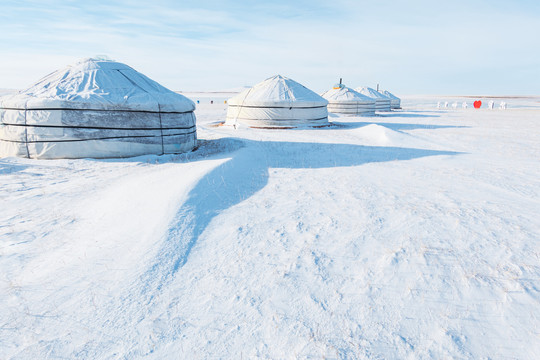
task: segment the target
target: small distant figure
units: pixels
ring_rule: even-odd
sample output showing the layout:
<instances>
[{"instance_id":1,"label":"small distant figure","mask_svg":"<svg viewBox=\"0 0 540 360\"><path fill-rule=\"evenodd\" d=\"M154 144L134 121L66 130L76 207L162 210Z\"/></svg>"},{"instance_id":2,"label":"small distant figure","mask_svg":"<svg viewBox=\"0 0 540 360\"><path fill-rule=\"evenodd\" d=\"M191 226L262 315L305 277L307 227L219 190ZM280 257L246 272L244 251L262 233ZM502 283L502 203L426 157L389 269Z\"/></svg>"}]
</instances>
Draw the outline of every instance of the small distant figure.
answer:
<instances>
[{"instance_id":1,"label":"small distant figure","mask_svg":"<svg viewBox=\"0 0 540 360\"><path fill-rule=\"evenodd\" d=\"M449 104L447 101L444 103L444 108L448 108Z\"/></svg>"},{"instance_id":2,"label":"small distant figure","mask_svg":"<svg viewBox=\"0 0 540 360\"><path fill-rule=\"evenodd\" d=\"M506 102L502 101L501 102L499 107L501 110L505 110L507 107L507 106Z\"/></svg>"},{"instance_id":3,"label":"small distant figure","mask_svg":"<svg viewBox=\"0 0 540 360\"><path fill-rule=\"evenodd\" d=\"M440 109L441 107L441 103L439 100L437 103L437 109Z\"/></svg>"},{"instance_id":4,"label":"small distant figure","mask_svg":"<svg viewBox=\"0 0 540 360\"><path fill-rule=\"evenodd\" d=\"M210 103L213 104L213 100L212 99Z\"/></svg>"},{"instance_id":5,"label":"small distant figure","mask_svg":"<svg viewBox=\"0 0 540 360\"><path fill-rule=\"evenodd\" d=\"M201 101L197 100L197 104L201 103L199 102Z\"/></svg>"},{"instance_id":6,"label":"small distant figure","mask_svg":"<svg viewBox=\"0 0 540 360\"><path fill-rule=\"evenodd\" d=\"M457 109L458 105L457 101L456 103L455 101L452 105L453 110L454 109Z\"/></svg>"},{"instance_id":7,"label":"small distant figure","mask_svg":"<svg viewBox=\"0 0 540 360\"><path fill-rule=\"evenodd\" d=\"M227 100L226 101L225 99L224 104L227 104Z\"/></svg>"},{"instance_id":8,"label":"small distant figure","mask_svg":"<svg viewBox=\"0 0 540 360\"><path fill-rule=\"evenodd\" d=\"M494 101L492 100L490 100L488 104L488 107L491 111L494 107Z\"/></svg>"},{"instance_id":9,"label":"small distant figure","mask_svg":"<svg viewBox=\"0 0 540 360\"><path fill-rule=\"evenodd\" d=\"M468 105L466 101L465 100L462 104L462 108L465 109L469 108L468 107Z\"/></svg>"}]
</instances>

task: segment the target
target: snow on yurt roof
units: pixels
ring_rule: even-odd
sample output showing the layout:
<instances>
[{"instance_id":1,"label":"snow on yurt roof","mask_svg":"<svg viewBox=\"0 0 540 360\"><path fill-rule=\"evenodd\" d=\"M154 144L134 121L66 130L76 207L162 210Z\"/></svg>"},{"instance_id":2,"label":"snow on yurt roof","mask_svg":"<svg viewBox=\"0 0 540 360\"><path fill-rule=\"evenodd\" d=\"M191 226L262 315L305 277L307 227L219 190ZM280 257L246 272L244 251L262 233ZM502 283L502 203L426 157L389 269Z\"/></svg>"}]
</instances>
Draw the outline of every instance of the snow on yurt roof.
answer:
<instances>
[{"instance_id":1,"label":"snow on yurt roof","mask_svg":"<svg viewBox=\"0 0 540 360\"><path fill-rule=\"evenodd\" d=\"M380 93L391 99L398 100L400 100L400 98L399 98L393 94L386 90L381 90Z\"/></svg>"},{"instance_id":2,"label":"snow on yurt roof","mask_svg":"<svg viewBox=\"0 0 540 360\"><path fill-rule=\"evenodd\" d=\"M261 106L265 107L278 106L302 107L325 106L329 102L311 90L291 79L280 75L276 75L259 83L228 100L228 105L239 106Z\"/></svg>"},{"instance_id":3,"label":"snow on yurt roof","mask_svg":"<svg viewBox=\"0 0 540 360\"><path fill-rule=\"evenodd\" d=\"M0 106L4 107L26 109L48 109L55 108L66 109L117 110L163 112L187 112L195 110L195 104L189 99L166 88L126 65L115 61L94 59L89 58L82 60L75 64L49 74L27 89L22 91L17 94L4 98Z\"/></svg>"},{"instance_id":4,"label":"snow on yurt roof","mask_svg":"<svg viewBox=\"0 0 540 360\"><path fill-rule=\"evenodd\" d=\"M371 98L375 98L384 99L388 100L389 98L386 96L380 93L374 89L367 87L359 87L355 89L355 90L360 93Z\"/></svg>"},{"instance_id":5,"label":"snow on yurt roof","mask_svg":"<svg viewBox=\"0 0 540 360\"><path fill-rule=\"evenodd\" d=\"M350 103L367 102L372 103L375 101L370 97L366 96L342 84L338 84L331 89L322 94L321 96L326 99L330 102Z\"/></svg>"}]
</instances>

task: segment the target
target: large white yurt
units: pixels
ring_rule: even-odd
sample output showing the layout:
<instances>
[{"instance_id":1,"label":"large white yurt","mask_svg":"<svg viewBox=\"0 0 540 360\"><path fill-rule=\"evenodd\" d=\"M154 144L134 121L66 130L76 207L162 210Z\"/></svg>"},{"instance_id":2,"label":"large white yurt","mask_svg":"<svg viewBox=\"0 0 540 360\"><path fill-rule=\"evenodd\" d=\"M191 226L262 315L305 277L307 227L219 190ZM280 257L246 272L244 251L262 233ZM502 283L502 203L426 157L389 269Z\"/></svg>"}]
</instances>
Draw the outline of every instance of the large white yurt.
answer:
<instances>
[{"instance_id":1,"label":"large white yurt","mask_svg":"<svg viewBox=\"0 0 540 360\"><path fill-rule=\"evenodd\" d=\"M401 109L401 99L396 96L388 91L387 90L378 91L381 93L381 94L391 99L391 109Z\"/></svg>"},{"instance_id":2,"label":"large white yurt","mask_svg":"<svg viewBox=\"0 0 540 360\"><path fill-rule=\"evenodd\" d=\"M376 111L390 111L391 109L391 100L374 89L367 87L359 87L355 89L355 90L360 93L371 98L375 99L376 103Z\"/></svg>"},{"instance_id":3,"label":"large white yurt","mask_svg":"<svg viewBox=\"0 0 540 360\"><path fill-rule=\"evenodd\" d=\"M44 159L69 158L101 158L128 157L149 154L181 153L192 150L196 145L195 105L191 100L164 87L123 63L106 60L86 59L48 75L26 90L0 99L0 157L14 156Z\"/></svg>"},{"instance_id":4,"label":"large white yurt","mask_svg":"<svg viewBox=\"0 0 540 360\"><path fill-rule=\"evenodd\" d=\"M327 107L328 101L309 89L291 79L280 75L276 75L261 82L228 100L228 107L225 125L235 125L239 123L252 127L264 128L268 127L283 128L313 126L323 126L328 124L328 114Z\"/></svg>"},{"instance_id":5,"label":"large white yurt","mask_svg":"<svg viewBox=\"0 0 540 360\"><path fill-rule=\"evenodd\" d=\"M340 83L333 86L333 88L320 95L329 102L327 107L329 112L363 116L371 116L375 115L375 100L371 98L361 94L354 90Z\"/></svg>"}]
</instances>

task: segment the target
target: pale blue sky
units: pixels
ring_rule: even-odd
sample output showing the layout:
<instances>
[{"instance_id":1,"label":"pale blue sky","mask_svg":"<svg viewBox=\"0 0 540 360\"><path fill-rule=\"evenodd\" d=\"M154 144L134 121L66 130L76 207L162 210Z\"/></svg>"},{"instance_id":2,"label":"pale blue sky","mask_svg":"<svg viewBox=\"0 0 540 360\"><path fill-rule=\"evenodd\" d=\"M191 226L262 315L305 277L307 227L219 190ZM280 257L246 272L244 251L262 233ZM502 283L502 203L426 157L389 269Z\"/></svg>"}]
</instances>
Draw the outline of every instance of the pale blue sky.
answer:
<instances>
[{"instance_id":1,"label":"pale blue sky","mask_svg":"<svg viewBox=\"0 0 540 360\"><path fill-rule=\"evenodd\" d=\"M318 92L324 91L342 77L347 85L354 87L363 85L374 86L378 84L398 94L540 94L540 1L462 1L441 2L420 0L398 1L358 1L344 0L322 1L166 1L48 1L0 0L0 41L3 50L0 59L0 88L24 88L50 72L82 58L103 55L127 64L173 90L219 90L253 84L278 73L291 78Z\"/></svg>"}]
</instances>

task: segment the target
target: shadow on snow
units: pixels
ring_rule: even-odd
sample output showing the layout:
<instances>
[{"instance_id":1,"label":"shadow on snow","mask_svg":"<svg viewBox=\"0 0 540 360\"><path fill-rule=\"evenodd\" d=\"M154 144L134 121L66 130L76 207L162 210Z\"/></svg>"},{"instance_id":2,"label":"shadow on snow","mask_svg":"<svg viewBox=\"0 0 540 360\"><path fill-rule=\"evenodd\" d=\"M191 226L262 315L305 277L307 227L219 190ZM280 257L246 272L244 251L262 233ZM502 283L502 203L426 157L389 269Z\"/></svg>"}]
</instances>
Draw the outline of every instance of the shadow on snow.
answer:
<instances>
[{"instance_id":1,"label":"shadow on snow","mask_svg":"<svg viewBox=\"0 0 540 360\"><path fill-rule=\"evenodd\" d=\"M249 198L262 189L268 182L270 168L311 169L357 166L369 163L377 162L409 160L427 156L450 155L460 154L455 152L393 147L381 147L340 144L260 141L242 140L229 138L203 142L199 151L205 152L205 148L224 148L238 151L219 154L218 158L232 158L205 175L190 192L186 201L179 210L170 225L168 234L163 246L158 254L154 266L142 277L145 284L159 282L157 289L186 263L193 247L212 219L224 211Z\"/></svg>"},{"instance_id":2,"label":"shadow on snow","mask_svg":"<svg viewBox=\"0 0 540 360\"><path fill-rule=\"evenodd\" d=\"M440 117L440 115L432 114L416 113L412 111L408 111L406 112L387 112L377 113L378 117L389 118L397 117L418 118L433 118Z\"/></svg>"},{"instance_id":3,"label":"shadow on snow","mask_svg":"<svg viewBox=\"0 0 540 360\"><path fill-rule=\"evenodd\" d=\"M431 129L454 128L467 128L468 126L443 125L423 124L413 124L393 123L381 122L377 121L365 122L358 122L354 121L348 122L340 122L334 121L333 123L335 126L347 129L354 129L359 128L370 125L376 125L383 126L389 129L396 131L403 131L419 129Z\"/></svg>"},{"instance_id":4,"label":"shadow on snow","mask_svg":"<svg viewBox=\"0 0 540 360\"><path fill-rule=\"evenodd\" d=\"M29 168L30 167L29 165L15 164L13 163L0 160L0 175L8 175L14 173L23 171Z\"/></svg>"}]
</instances>

